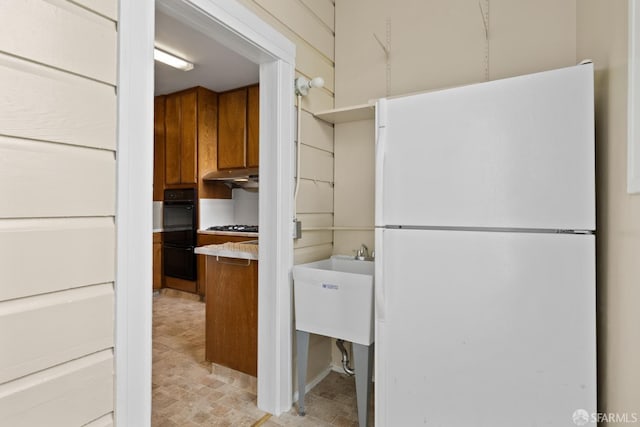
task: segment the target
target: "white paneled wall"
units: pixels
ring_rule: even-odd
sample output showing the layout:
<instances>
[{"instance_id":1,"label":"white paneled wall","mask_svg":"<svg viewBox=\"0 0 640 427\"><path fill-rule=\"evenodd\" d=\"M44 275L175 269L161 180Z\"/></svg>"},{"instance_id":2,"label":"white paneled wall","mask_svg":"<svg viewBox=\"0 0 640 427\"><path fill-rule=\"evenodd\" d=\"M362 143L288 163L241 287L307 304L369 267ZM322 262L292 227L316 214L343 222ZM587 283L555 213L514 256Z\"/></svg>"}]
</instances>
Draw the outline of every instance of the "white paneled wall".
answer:
<instances>
[{"instance_id":1,"label":"white paneled wall","mask_svg":"<svg viewBox=\"0 0 640 427\"><path fill-rule=\"evenodd\" d=\"M113 365L115 244L116 126L117 0L7 0L0 3L3 24L0 28L0 149L0 194L4 201L0 206L0 402L0 424L10 426L108 426L113 424L114 369Z\"/></svg>"},{"instance_id":2,"label":"white paneled wall","mask_svg":"<svg viewBox=\"0 0 640 427\"><path fill-rule=\"evenodd\" d=\"M303 229L310 227L333 227L333 126L314 118L312 113L334 108L334 34L335 6L333 0L238 0L292 41L296 46L296 77L303 76L310 78L321 76L325 81L325 87L321 89L312 89L302 102L302 140L301 184L297 204L297 218L302 221ZM330 257L332 250L332 233L325 231L303 231L303 237L295 242L294 263L298 264ZM330 343L326 338L315 336L311 339L308 376L310 380L324 372L329 364L331 356Z\"/></svg>"}]
</instances>

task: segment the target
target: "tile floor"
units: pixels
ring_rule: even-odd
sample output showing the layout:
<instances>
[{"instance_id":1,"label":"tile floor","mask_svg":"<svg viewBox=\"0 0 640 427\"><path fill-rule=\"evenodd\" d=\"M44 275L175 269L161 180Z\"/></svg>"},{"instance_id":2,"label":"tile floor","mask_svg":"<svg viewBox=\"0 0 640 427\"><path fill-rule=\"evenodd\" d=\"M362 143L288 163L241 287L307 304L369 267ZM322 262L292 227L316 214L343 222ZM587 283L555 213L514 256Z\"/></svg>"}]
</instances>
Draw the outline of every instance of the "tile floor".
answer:
<instances>
[{"instance_id":1,"label":"tile floor","mask_svg":"<svg viewBox=\"0 0 640 427\"><path fill-rule=\"evenodd\" d=\"M253 377L219 366L212 367L204 358L204 304L192 295L166 289L153 299L152 427L235 426L358 426L354 379L343 374L332 372L306 395L307 414L304 418L297 415L295 406L288 412L276 417L259 410L256 405L256 381Z\"/></svg>"}]
</instances>

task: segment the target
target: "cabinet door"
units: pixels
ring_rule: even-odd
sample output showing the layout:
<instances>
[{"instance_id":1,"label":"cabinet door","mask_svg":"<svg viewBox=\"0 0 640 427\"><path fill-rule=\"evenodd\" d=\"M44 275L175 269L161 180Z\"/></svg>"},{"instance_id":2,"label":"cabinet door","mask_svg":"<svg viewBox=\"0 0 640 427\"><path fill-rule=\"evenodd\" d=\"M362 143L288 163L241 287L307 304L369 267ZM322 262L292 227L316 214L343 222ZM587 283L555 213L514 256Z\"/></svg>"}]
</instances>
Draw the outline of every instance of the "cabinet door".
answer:
<instances>
[{"instance_id":1,"label":"cabinet door","mask_svg":"<svg viewBox=\"0 0 640 427\"><path fill-rule=\"evenodd\" d=\"M247 108L247 88L241 89L228 92L219 95L218 127L218 169L246 168L246 130Z\"/></svg>"},{"instance_id":2,"label":"cabinet door","mask_svg":"<svg viewBox=\"0 0 640 427\"><path fill-rule=\"evenodd\" d=\"M248 87L247 104L247 124L248 128L247 135L247 167L259 167L259 85Z\"/></svg>"},{"instance_id":3,"label":"cabinet door","mask_svg":"<svg viewBox=\"0 0 640 427\"><path fill-rule=\"evenodd\" d=\"M154 98L154 168L153 172L154 176L153 185L153 201L162 201L163 197L165 169L165 96L159 96Z\"/></svg>"},{"instance_id":4,"label":"cabinet door","mask_svg":"<svg viewBox=\"0 0 640 427\"><path fill-rule=\"evenodd\" d=\"M181 112L180 103L180 94L166 96L165 111L165 184L181 184L181 169L180 165L181 159L181 122L180 118Z\"/></svg>"},{"instance_id":5,"label":"cabinet door","mask_svg":"<svg viewBox=\"0 0 640 427\"><path fill-rule=\"evenodd\" d=\"M257 298L258 268L257 261L220 257L218 261L213 257L208 257L207 264L207 273L216 278L208 283L206 310L206 359L253 376L257 376Z\"/></svg>"},{"instance_id":6,"label":"cabinet door","mask_svg":"<svg viewBox=\"0 0 640 427\"><path fill-rule=\"evenodd\" d=\"M180 164L181 168L180 175L182 184L197 184L197 178L197 94L195 90L181 94L181 137Z\"/></svg>"}]
</instances>

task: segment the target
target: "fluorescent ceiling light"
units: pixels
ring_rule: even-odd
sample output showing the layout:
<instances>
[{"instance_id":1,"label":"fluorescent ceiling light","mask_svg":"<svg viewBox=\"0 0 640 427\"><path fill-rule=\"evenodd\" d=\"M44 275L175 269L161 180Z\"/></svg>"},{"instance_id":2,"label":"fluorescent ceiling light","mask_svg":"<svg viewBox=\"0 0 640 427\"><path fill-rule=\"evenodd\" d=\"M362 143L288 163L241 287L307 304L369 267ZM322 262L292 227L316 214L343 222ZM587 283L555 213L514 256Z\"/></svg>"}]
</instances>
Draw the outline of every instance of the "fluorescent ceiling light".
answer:
<instances>
[{"instance_id":1,"label":"fluorescent ceiling light","mask_svg":"<svg viewBox=\"0 0 640 427\"><path fill-rule=\"evenodd\" d=\"M194 68L194 64L180 58L158 49L159 48L154 48L154 58L155 60L166 64L173 67L184 71L188 71Z\"/></svg>"}]
</instances>

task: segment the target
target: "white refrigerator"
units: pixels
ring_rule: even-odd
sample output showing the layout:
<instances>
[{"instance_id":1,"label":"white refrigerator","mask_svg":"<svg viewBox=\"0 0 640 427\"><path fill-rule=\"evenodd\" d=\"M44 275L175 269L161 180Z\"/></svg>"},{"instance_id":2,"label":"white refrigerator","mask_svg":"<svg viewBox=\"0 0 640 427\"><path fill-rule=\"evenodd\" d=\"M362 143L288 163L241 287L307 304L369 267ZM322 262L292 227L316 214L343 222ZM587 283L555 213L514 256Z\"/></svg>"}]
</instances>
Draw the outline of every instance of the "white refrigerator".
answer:
<instances>
[{"instance_id":1,"label":"white refrigerator","mask_svg":"<svg viewBox=\"0 0 640 427\"><path fill-rule=\"evenodd\" d=\"M520 426L557 426L590 425L583 415L596 412L595 218L593 83L593 65L589 64L421 94L379 100L376 109L376 134L375 417L377 426L507 427Z\"/></svg>"}]
</instances>

